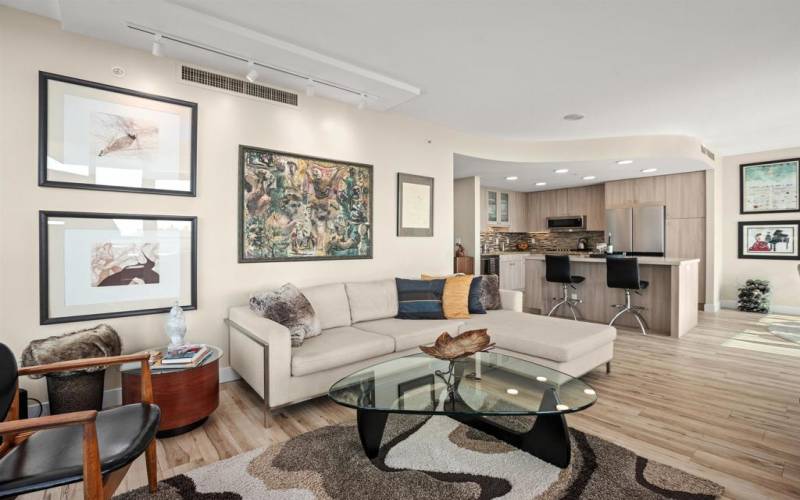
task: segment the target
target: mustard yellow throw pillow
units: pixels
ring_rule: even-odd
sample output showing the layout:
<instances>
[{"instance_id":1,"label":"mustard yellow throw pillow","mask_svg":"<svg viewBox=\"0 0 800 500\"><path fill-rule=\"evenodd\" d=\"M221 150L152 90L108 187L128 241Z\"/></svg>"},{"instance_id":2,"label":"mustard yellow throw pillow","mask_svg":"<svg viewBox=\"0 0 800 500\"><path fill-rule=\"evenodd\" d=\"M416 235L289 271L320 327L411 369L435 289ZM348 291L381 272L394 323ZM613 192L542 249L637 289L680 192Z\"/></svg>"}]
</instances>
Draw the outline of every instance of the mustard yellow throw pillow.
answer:
<instances>
[{"instance_id":1,"label":"mustard yellow throw pillow","mask_svg":"<svg viewBox=\"0 0 800 500\"><path fill-rule=\"evenodd\" d=\"M469 309L469 292L473 277L472 275L463 275L451 275L444 277L446 280L442 297L443 308L444 314L447 319L463 319L470 318ZM439 279L443 278L425 274L421 274L421 279L426 280Z\"/></svg>"}]
</instances>

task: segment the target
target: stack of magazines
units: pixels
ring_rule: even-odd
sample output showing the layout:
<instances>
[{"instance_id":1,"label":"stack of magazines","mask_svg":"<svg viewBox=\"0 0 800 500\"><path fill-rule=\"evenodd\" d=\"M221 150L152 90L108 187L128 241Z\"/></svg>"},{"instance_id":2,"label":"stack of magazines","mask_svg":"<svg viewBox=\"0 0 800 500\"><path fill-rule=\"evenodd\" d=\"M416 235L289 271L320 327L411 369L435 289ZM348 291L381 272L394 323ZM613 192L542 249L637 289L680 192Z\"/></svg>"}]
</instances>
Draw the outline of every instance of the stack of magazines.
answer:
<instances>
[{"instance_id":1,"label":"stack of magazines","mask_svg":"<svg viewBox=\"0 0 800 500\"><path fill-rule=\"evenodd\" d=\"M203 363L212 353L210 349L205 345L199 344L188 344L181 346L167 349L162 358L155 363L160 364L162 368L176 368L190 366L197 366Z\"/></svg>"}]
</instances>

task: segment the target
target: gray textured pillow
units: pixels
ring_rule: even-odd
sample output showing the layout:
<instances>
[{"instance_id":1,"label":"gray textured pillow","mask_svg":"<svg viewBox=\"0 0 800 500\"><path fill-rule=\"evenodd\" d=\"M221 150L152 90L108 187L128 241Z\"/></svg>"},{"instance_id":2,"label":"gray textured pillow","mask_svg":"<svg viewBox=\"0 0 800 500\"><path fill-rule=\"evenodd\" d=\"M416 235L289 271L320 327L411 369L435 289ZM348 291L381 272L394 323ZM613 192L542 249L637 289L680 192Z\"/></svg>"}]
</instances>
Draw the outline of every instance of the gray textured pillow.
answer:
<instances>
[{"instance_id":1,"label":"gray textured pillow","mask_svg":"<svg viewBox=\"0 0 800 500\"><path fill-rule=\"evenodd\" d=\"M291 335L291 343L293 347L300 347L305 339L321 334L320 323L311 304L298 288L290 283L288 283L275 290L253 294L249 299L250 308L257 313L288 328Z\"/></svg>"},{"instance_id":2,"label":"gray textured pillow","mask_svg":"<svg viewBox=\"0 0 800 500\"><path fill-rule=\"evenodd\" d=\"M502 309L502 304L499 289L499 275L489 274L491 275L483 275L480 292L480 300L483 305L485 310L497 310Z\"/></svg>"}]
</instances>

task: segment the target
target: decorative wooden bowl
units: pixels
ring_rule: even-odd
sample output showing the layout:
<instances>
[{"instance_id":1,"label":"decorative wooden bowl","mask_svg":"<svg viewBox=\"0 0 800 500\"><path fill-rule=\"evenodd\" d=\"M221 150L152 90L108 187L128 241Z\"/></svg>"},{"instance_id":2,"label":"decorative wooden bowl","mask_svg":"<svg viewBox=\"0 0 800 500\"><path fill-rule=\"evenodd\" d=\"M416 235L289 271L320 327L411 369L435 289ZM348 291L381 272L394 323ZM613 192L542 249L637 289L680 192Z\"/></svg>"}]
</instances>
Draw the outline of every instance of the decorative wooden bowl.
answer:
<instances>
[{"instance_id":1,"label":"decorative wooden bowl","mask_svg":"<svg viewBox=\"0 0 800 500\"><path fill-rule=\"evenodd\" d=\"M467 357L478 352L484 351L489 349L495 345L491 341L486 329L479 329L465 332L455 337L450 336L447 332L443 332L436 340L433 346L418 346L422 351L427 354L438 359L451 361Z\"/></svg>"}]
</instances>

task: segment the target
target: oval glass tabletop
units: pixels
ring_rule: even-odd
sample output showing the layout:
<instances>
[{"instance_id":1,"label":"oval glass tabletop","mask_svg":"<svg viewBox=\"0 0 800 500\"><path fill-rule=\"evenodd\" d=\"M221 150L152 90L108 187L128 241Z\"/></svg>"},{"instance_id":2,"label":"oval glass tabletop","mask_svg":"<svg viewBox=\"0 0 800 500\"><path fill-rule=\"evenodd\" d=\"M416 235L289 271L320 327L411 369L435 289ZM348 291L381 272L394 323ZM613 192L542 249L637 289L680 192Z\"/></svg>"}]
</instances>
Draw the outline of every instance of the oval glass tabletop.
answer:
<instances>
[{"instance_id":1,"label":"oval glass tabletop","mask_svg":"<svg viewBox=\"0 0 800 500\"><path fill-rule=\"evenodd\" d=\"M577 378L525 360L494 352L483 352L452 363L434 358L422 353L391 360L360 370L336 382L329 390L329 397L339 404L361 410L372 410L397 413L460 415L535 415L571 413L585 409L595 403L597 396L595 390Z\"/></svg>"},{"instance_id":2,"label":"oval glass tabletop","mask_svg":"<svg viewBox=\"0 0 800 500\"><path fill-rule=\"evenodd\" d=\"M218 347L210 345L205 345L210 350L197 364L166 364L159 362L150 366L152 375L166 374L199 367L209 364L220 359L224 353L222 349ZM134 363L126 363L121 366L120 371L130 374L140 374L141 365L138 361ZM152 353L160 353L163 355L166 351L168 347L160 347L147 350Z\"/></svg>"}]
</instances>

